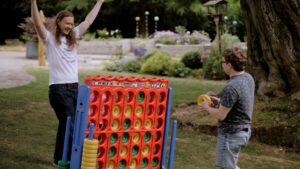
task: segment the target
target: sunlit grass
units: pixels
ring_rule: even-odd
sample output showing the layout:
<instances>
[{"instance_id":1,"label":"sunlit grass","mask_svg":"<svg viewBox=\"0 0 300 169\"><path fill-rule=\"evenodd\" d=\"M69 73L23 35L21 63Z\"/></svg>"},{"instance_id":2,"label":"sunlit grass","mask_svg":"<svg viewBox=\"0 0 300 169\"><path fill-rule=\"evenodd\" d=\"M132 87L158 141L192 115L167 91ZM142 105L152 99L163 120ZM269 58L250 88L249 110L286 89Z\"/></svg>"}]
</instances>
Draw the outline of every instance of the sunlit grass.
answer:
<instances>
[{"instance_id":1,"label":"sunlit grass","mask_svg":"<svg viewBox=\"0 0 300 169\"><path fill-rule=\"evenodd\" d=\"M48 70L40 69L34 69L30 71L37 79L28 85L9 89L0 89L0 107L1 111L0 122L1 126L0 131L0 169L28 169L32 168L41 169L52 169L50 162L52 158L57 122L55 115L48 102ZM177 129L177 134L174 165L174 169L210 169L214 168L215 148L216 141L215 134L207 135L190 130ZM252 142L242 151L239 166L243 169L292 169L300 167L300 158L299 154L285 152L281 147L268 146L254 142ZM196 102L195 98L200 94L205 93L209 90L218 92L225 82L202 81L194 79L185 79L169 78L171 87L173 88L173 105ZM143 75L94 71L80 71L80 81L83 82L83 78L87 75L142 76ZM270 123L266 117L257 117L260 123Z\"/></svg>"}]
</instances>

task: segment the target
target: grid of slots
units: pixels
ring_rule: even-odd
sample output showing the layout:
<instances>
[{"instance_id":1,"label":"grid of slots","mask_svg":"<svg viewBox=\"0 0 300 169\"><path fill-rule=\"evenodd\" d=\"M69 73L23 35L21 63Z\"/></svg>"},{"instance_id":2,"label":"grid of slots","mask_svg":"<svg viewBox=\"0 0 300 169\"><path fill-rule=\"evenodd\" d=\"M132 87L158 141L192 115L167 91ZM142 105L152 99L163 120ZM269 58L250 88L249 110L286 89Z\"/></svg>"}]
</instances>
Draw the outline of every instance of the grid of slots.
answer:
<instances>
[{"instance_id":1,"label":"grid of slots","mask_svg":"<svg viewBox=\"0 0 300 169\"><path fill-rule=\"evenodd\" d=\"M88 124L92 123L96 126L94 132L94 138L99 140L97 156L97 169L113 169L117 168L122 169L159 169L160 167L165 121L165 116L167 105L168 87L160 88L132 87L108 86L95 86L91 85L88 119Z\"/></svg>"}]
</instances>

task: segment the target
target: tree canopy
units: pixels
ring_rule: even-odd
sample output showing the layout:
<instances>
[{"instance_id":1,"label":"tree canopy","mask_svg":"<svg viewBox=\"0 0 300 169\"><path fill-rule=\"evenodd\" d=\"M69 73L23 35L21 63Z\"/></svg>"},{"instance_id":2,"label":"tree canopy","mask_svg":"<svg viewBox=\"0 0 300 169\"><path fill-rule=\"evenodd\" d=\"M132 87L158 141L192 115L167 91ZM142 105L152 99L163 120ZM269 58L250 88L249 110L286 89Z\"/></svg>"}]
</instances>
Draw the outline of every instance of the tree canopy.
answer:
<instances>
[{"instance_id":1,"label":"tree canopy","mask_svg":"<svg viewBox=\"0 0 300 169\"><path fill-rule=\"evenodd\" d=\"M205 0L137 0L106 0L102 7L101 12L89 30L94 31L98 29L108 28L106 29L111 30L120 29L124 38L131 38L135 36L135 22L134 18L137 16L141 17L140 26L141 32L145 31L145 11L149 11L148 21L149 23L149 30L150 34L154 32L154 17L159 16L158 26L158 30L169 30L174 31L176 26L180 25L186 27L188 31L197 30L203 30L209 33L212 39L215 35L215 25L212 18L207 16L206 9L202 4L208 0ZM69 9L74 13L76 22L81 22L95 3L95 0L38 0L38 6L41 11L42 9L47 17L55 16L57 12L63 9ZM21 30L17 28L18 24L23 21L23 18L30 16L30 3L22 0L3 1L1 13L3 17L8 14L15 15L13 20L8 20L7 25L11 28L3 30L4 31L11 30L11 36L17 36L21 34ZM243 41L245 30L239 5L239 0L229 0L228 10L226 14L231 20L235 19L239 22L236 28L236 32ZM231 32L233 32L232 24L228 22L228 27Z\"/></svg>"}]
</instances>

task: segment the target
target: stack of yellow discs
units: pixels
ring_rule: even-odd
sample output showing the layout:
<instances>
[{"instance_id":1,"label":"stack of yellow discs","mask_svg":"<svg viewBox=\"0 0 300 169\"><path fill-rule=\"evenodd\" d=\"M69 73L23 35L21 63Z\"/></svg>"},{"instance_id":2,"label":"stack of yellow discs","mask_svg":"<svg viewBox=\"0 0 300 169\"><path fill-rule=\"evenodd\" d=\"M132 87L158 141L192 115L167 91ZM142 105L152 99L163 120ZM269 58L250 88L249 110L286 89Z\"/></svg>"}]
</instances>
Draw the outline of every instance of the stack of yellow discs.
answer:
<instances>
[{"instance_id":1,"label":"stack of yellow discs","mask_svg":"<svg viewBox=\"0 0 300 169\"><path fill-rule=\"evenodd\" d=\"M98 141L97 139L89 140L90 139L85 139L84 141L83 150L81 166L81 169L95 169L97 164L97 160L96 162L97 157Z\"/></svg>"},{"instance_id":2,"label":"stack of yellow discs","mask_svg":"<svg viewBox=\"0 0 300 169\"><path fill-rule=\"evenodd\" d=\"M207 95L202 95L198 96L198 97L197 101L198 105L203 104L201 103L205 100L207 100L208 104L211 105L212 103L212 102L211 98Z\"/></svg>"}]
</instances>

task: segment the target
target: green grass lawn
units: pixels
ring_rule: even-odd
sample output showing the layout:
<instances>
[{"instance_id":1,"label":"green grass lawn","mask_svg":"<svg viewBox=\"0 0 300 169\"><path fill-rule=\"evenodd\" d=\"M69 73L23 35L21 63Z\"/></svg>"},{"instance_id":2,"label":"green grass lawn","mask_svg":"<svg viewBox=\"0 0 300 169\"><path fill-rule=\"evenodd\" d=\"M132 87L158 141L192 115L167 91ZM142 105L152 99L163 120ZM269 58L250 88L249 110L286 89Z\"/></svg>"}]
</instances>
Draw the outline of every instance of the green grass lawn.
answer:
<instances>
[{"instance_id":1,"label":"green grass lawn","mask_svg":"<svg viewBox=\"0 0 300 169\"><path fill-rule=\"evenodd\" d=\"M56 132L57 122L55 115L48 102L48 71L43 69L35 69L30 71L37 79L28 85L10 89L0 89L0 107L1 111L0 122L1 126L0 131L0 169L51 169L50 163L54 147L54 141ZM214 155L216 140L215 136L202 134L189 130L177 129L176 149L174 165L174 169L214 169ZM300 154L284 152L280 147L270 146L254 142L250 142L249 146L242 151L240 158L239 166L243 169L292 169L299 168L300 164ZM219 82L191 79L185 79L169 78L171 87L173 88L173 105L185 103L195 103L198 95L205 93L210 90L217 92L222 88L225 82ZM81 83L86 75L94 75L98 74L102 75L131 76L140 76L142 75L120 73L89 71L81 71L80 76Z\"/></svg>"}]
</instances>

